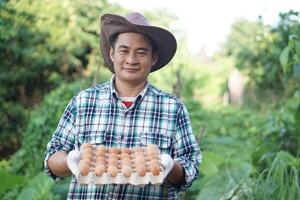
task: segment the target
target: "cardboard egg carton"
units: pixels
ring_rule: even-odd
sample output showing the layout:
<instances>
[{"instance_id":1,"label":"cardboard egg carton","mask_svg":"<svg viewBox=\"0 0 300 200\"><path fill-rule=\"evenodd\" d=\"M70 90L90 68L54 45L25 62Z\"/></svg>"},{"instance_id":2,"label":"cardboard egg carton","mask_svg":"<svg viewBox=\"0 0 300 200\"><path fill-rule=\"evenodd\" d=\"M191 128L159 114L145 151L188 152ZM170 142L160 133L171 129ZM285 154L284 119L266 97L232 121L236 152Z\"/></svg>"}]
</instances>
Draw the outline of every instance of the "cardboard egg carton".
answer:
<instances>
[{"instance_id":1,"label":"cardboard egg carton","mask_svg":"<svg viewBox=\"0 0 300 200\"><path fill-rule=\"evenodd\" d=\"M107 148L101 145L99 146L91 145L86 143L82 145L80 152L80 160L78 163L79 174L78 179L79 184L94 184L98 185L109 184L123 184L142 185L151 184L155 185L163 183L164 177L163 175L164 169L161 164L160 153L159 148L154 144L143 147L129 148L115 148L117 147Z\"/></svg>"}]
</instances>

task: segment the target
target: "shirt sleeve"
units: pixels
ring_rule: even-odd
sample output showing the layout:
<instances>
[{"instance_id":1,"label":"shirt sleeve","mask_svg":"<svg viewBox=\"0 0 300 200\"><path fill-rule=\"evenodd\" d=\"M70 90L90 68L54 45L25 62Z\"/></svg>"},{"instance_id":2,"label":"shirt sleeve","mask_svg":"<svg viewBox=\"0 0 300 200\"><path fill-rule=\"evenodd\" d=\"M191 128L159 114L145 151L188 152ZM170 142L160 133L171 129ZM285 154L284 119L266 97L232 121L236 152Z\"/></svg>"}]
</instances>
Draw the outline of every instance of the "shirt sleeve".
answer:
<instances>
[{"instance_id":1,"label":"shirt sleeve","mask_svg":"<svg viewBox=\"0 0 300 200\"><path fill-rule=\"evenodd\" d=\"M60 180L63 178L61 177L55 176L50 170L48 166L48 161L49 157L58 151L63 151L67 152L67 153L73 149L75 140L76 131L76 115L77 111L75 101L75 96L69 103L66 108L53 135L51 139L47 145L47 149L45 153L44 163L44 167L47 175L49 176L56 181Z\"/></svg>"},{"instance_id":2,"label":"shirt sleeve","mask_svg":"<svg viewBox=\"0 0 300 200\"><path fill-rule=\"evenodd\" d=\"M185 178L185 183L177 187L179 191L185 191L191 186L193 181L199 176L199 170L198 168L202 158L202 155L197 141L193 133L188 113L184 105L182 105L178 110L176 126L175 137L173 143L174 152L173 159L177 162L181 164L184 170Z\"/></svg>"}]
</instances>

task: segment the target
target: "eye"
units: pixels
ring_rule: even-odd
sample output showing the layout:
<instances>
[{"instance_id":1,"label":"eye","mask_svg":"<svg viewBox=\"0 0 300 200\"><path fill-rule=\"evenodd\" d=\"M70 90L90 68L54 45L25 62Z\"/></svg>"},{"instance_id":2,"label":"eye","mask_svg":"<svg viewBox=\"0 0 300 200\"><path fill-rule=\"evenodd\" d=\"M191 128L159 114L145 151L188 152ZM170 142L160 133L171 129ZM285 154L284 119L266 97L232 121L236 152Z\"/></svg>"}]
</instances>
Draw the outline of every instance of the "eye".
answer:
<instances>
[{"instance_id":1,"label":"eye","mask_svg":"<svg viewBox=\"0 0 300 200\"><path fill-rule=\"evenodd\" d=\"M146 55L146 52L144 51L138 51L138 55L142 56Z\"/></svg>"},{"instance_id":2,"label":"eye","mask_svg":"<svg viewBox=\"0 0 300 200\"><path fill-rule=\"evenodd\" d=\"M124 54L128 53L128 50L124 49L122 49L118 51L119 53Z\"/></svg>"}]
</instances>

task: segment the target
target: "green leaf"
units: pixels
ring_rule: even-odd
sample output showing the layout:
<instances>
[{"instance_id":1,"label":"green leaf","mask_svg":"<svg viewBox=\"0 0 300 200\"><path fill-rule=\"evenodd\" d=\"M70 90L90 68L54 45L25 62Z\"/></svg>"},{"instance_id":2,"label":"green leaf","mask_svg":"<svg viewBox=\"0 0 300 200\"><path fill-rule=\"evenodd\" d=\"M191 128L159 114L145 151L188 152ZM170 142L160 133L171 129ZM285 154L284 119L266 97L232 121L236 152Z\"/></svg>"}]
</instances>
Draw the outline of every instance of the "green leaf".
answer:
<instances>
[{"instance_id":1,"label":"green leaf","mask_svg":"<svg viewBox=\"0 0 300 200\"><path fill-rule=\"evenodd\" d=\"M280 62L282 66L283 72L286 74L288 70L288 66L289 56L290 49L287 45L287 48L286 46L282 52L281 51L280 58Z\"/></svg>"},{"instance_id":2,"label":"green leaf","mask_svg":"<svg viewBox=\"0 0 300 200\"><path fill-rule=\"evenodd\" d=\"M276 155L276 157L287 165L292 165L296 162L296 158L288 152L284 151L279 151Z\"/></svg>"},{"instance_id":3,"label":"green leaf","mask_svg":"<svg viewBox=\"0 0 300 200\"><path fill-rule=\"evenodd\" d=\"M205 184L197 197L197 199L202 200L210 200L231 199L235 199L232 197L237 191L241 190L241 185L246 184L246 183L250 176L251 170L251 165L247 163L238 163L235 165L231 165L228 169L224 169L220 170L220 173L209 179L209 181Z\"/></svg>"},{"instance_id":4,"label":"green leaf","mask_svg":"<svg viewBox=\"0 0 300 200\"><path fill-rule=\"evenodd\" d=\"M218 166L223 163L224 163L225 159L219 155L212 152L203 152L203 161L201 165L200 164L200 169L201 173L202 173L207 176L211 176L217 174L219 170L218 171Z\"/></svg>"},{"instance_id":5,"label":"green leaf","mask_svg":"<svg viewBox=\"0 0 300 200\"><path fill-rule=\"evenodd\" d=\"M54 184L54 182L45 175L44 172L42 172L37 175L31 180L28 183L23 189L19 195L18 196L17 200L29 199L34 200L53 199L55 199L55 197L51 191L52 188Z\"/></svg>"},{"instance_id":6,"label":"green leaf","mask_svg":"<svg viewBox=\"0 0 300 200\"><path fill-rule=\"evenodd\" d=\"M24 181L24 177L15 175L11 173L1 170L0 171L0 180L1 180L6 184L0 184L0 195L7 190L14 187L18 185L21 185Z\"/></svg>"}]
</instances>

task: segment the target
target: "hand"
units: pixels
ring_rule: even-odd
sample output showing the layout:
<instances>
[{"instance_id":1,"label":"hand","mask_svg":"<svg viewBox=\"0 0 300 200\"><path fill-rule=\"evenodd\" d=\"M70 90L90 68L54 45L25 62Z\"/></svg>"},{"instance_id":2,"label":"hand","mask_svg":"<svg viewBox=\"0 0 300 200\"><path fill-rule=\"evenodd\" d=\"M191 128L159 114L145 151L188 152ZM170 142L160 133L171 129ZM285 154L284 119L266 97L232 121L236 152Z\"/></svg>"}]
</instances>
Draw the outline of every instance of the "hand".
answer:
<instances>
[{"instance_id":1,"label":"hand","mask_svg":"<svg viewBox=\"0 0 300 200\"><path fill-rule=\"evenodd\" d=\"M167 154L162 154L161 157L161 163L164 169L163 174L164 180L173 168L174 164L174 160Z\"/></svg>"},{"instance_id":2,"label":"hand","mask_svg":"<svg viewBox=\"0 0 300 200\"><path fill-rule=\"evenodd\" d=\"M80 159L80 153L79 151L75 149L75 150L70 151L67 157L67 163L68 167L72 173L76 178L77 179L78 179L79 173L78 163Z\"/></svg>"}]
</instances>

